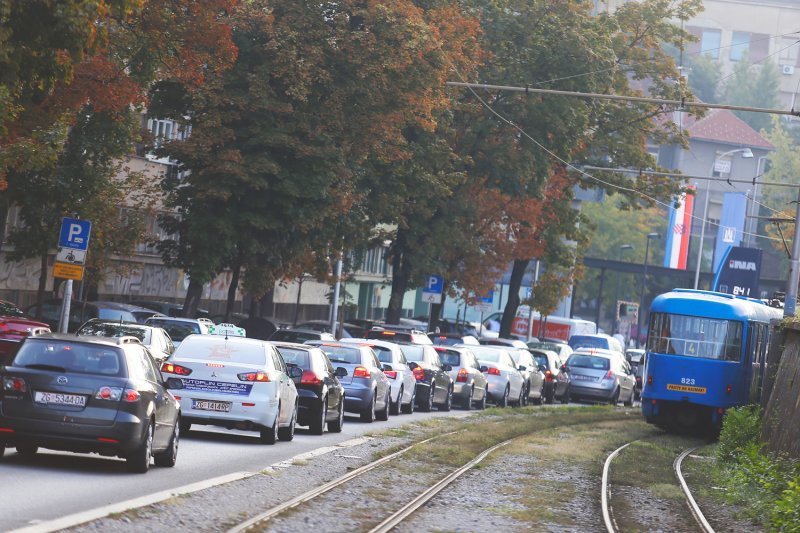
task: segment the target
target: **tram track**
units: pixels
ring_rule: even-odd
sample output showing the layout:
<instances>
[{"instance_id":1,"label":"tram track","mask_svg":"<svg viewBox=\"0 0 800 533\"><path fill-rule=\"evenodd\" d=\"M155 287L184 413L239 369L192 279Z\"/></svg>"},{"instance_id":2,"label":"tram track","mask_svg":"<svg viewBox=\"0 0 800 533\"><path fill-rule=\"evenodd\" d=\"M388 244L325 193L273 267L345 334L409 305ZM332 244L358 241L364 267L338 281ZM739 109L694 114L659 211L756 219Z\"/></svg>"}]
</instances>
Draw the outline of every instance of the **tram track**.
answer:
<instances>
[{"instance_id":1,"label":"tram track","mask_svg":"<svg viewBox=\"0 0 800 533\"><path fill-rule=\"evenodd\" d=\"M687 505L698 527L705 533L715 533L715 531L706 519L695 499L682 473L682 461L698 448L695 446L682 451L673 462L673 469ZM613 509L610 503L610 485L609 481L611 464L618 455L629 446L640 441L636 440L622 445L609 454L604 463L601 485L601 502L604 525L608 533L617 533L621 531L613 515Z\"/></svg>"}]
</instances>

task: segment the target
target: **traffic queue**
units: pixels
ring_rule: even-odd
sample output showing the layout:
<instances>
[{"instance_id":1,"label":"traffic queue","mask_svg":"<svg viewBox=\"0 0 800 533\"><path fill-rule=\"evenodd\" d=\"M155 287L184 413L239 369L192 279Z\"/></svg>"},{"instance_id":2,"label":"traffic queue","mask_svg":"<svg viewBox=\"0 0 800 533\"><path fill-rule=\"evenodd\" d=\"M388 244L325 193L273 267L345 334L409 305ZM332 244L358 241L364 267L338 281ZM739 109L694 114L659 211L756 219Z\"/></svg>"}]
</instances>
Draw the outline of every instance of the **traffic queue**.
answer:
<instances>
[{"instance_id":1,"label":"traffic queue","mask_svg":"<svg viewBox=\"0 0 800 533\"><path fill-rule=\"evenodd\" d=\"M13 357L0 366L0 459L9 447L24 455L34 455L42 448L123 458L130 472L146 473L152 464L169 467L176 465L180 438L196 426L213 426L254 432L264 445L293 440L296 425L308 427L310 434L341 433L346 414L358 416L362 422L370 423L417 410L484 409L489 401L499 407L567 401L571 398L629 403L633 401L633 374L622 354L594 347L579 347L575 353L564 343L476 338L379 327L366 331L363 338L334 339L325 334L299 342L247 338L245 330L230 324L214 324L206 319L159 319L139 324L111 320L87 322L73 334L43 333L26 337ZM152 346L153 339L167 337L159 351ZM169 340L169 332L180 337L180 345Z\"/></svg>"}]
</instances>

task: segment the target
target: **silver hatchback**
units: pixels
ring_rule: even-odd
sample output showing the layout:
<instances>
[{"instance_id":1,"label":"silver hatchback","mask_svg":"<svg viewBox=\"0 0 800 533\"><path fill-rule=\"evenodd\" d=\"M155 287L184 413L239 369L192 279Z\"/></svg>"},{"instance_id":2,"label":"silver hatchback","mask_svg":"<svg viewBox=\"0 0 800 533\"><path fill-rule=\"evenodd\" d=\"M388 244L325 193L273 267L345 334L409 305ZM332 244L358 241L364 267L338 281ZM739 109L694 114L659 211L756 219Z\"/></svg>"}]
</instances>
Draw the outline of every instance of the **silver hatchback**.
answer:
<instances>
[{"instance_id":1,"label":"silver hatchback","mask_svg":"<svg viewBox=\"0 0 800 533\"><path fill-rule=\"evenodd\" d=\"M570 356L563 369L569 376L569 385L566 395L568 399L608 402L615 406L621 399L627 407L633 404L635 379L629 365L622 358L612 354L591 350L578 350Z\"/></svg>"},{"instance_id":2,"label":"silver hatchback","mask_svg":"<svg viewBox=\"0 0 800 533\"><path fill-rule=\"evenodd\" d=\"M473 405L480 409L485 409L488 395L488 381L480 369L476 356L467 347L435 346L443 365L449 365L451 369L449 373L453 379L454 384L453 395L453 401L464 409L468 410L472 409Z\"/></svg>"}]
</instances>

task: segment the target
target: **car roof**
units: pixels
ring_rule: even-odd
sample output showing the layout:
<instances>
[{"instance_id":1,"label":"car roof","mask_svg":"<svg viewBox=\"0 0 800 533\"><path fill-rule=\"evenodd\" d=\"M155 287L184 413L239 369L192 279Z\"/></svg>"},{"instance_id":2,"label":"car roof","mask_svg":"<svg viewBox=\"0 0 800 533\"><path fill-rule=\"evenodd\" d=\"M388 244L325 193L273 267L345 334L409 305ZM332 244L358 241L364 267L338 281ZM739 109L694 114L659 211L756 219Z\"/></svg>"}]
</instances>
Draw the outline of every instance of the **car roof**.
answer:
<instances>
[{"instance_id":1,"label":"car roof","mask_svg":"<svg viewBox=\"0 0 800 533\"><path fill-rule=\"evenodd\" d=\"M381 339L377 339L357 338L354 337L350 338L344 338L337 341L338 342L349 344L362 344L379 346L392 349L400 350L398 343L393 342Z\"/></svg>"},{"instance_id":2,"label":"car roof","mask_svg":"<svg viewBox=\"0 0 800 533\"><path fill-rule=\"evenodd\" d=\"M44 333L44 334L25 338L27 343L28 338L32 341L40 341L53 340L85 344L100 344L110 346L119 346L127 342L131 342L128 339L135 339L138 344L139 340L134 337L129 336L121 337L80 336L67 333ZM122 343L122 339L127 339Z\"/></svg>"},{"instance_id":3,"label":"car roof","mask_svg":"<svg viewBox=\"0 0 800 533\"><path fill-rule=\"evenodd\" d=\"M208 324L206 323L208 322L200 320L196 318L175 317L163 316L154 316L147 319L147 321L153 319L161 321L170 322L198 323Z\"/></svg>"}]
</instances>

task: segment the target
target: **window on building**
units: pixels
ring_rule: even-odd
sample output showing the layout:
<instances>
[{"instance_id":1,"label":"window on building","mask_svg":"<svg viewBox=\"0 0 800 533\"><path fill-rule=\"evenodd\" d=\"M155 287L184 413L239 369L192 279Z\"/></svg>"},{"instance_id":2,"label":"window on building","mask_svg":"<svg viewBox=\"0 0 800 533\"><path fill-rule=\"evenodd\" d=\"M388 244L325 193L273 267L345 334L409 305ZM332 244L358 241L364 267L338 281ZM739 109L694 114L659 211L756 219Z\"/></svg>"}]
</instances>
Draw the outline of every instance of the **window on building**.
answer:
<instances>
[{"instance_id":1,"label":"window on building","mask_svg":"<svg viewBox=\"0 0 800 533\"><path fill-rule=\"evenodd\" d=\"M749 57L751 62L756 63L763 61L770 55L770 44L772 39L770 35L757 33L751 33L750 36Z\"/></svg>"},{"instance_id":2,"label":"window on building","mask_svg":"<svg viewBox=\"0 0 800 533\"><path fill-rule=\"evenodd\" d=\"M800 47L796 38L783 38L779 44L779 63L782 65L798 66L798 50Z\"/></svg>"},{"instance_id":3,"label":"window on building","mask_svg":"<svg viewBox=\"0 0 800 533\"><path fill-rule=\"evenodd\" d=\"M741 61L749 50L751 39L751 34L748 32L733 32L730 50L730 61Z\"/></svg>"}]
</instances>

